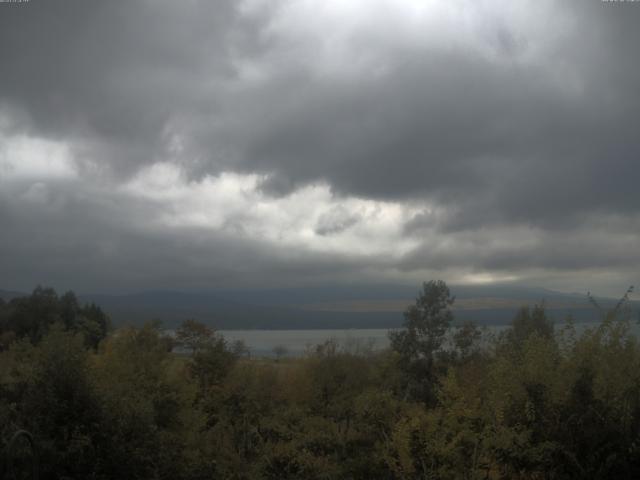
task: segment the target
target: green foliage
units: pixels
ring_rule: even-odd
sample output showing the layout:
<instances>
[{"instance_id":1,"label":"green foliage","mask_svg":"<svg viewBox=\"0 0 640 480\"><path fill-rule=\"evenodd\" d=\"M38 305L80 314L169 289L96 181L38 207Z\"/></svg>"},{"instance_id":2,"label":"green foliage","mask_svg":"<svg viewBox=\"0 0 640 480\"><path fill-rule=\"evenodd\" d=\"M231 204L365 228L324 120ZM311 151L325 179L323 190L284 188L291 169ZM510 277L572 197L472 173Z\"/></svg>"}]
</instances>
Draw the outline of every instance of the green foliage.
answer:
<instances>
[{"instance_id":1,"label":"green foliage","mask_svg":"<svg viewBox=\"0 0 640 480\"><path fill-rule=\"evenodd\" d=\"M80 305L74 293L68 292L59 297L53 289L38 286L30 296L13 298L10 302L0 304L0 350L6 349L15 340L25 338L34 343L38 343L56 323L60 323L65 330L81 334L86 345L95 348L107 335L110 328L110 322L108 317L96 304Z\"/></svg>"},{"instance_id":2,"label":"green foliage","mask_svg":"<svg viewBox=\"0 0 640 480\"><path fill-rule=\"evenodd\" d=\"M455 300L445 282L438 280L423 283L422 291L417 298L414 305L409 306L404 314L405 320L403 330L389 332L389 336L391 344L391 348L399 354L399 367L405 374L405 397L424 401L428 404L432 404L435 400L437 384L437 373L436 356L440 351L453 318L451 307Z\"/></svg>"},{"instance_id":3,"label":"green foliage","mask_svg":"<svg viewBox=\"0 0 640 480\"><path fill-rule=\"evenodd\" d=\"M177 363L170 352L171 340L162 334L157 325L148 324L141 328L126 328L120 330L101 346L100 354L94 357L93 366L96 388L103 402L104 434L108 442L109 457L105 458L103 467L109 478L172 478L180 472L182 461L183 436L189 416L188 407L195 397L195 389L183 381L183 367Z\"/></svg>"},{"instance_id":4,"label":"green foliage","mask_svg":"<svg viewBox=\"0 0 640 480\"><path fill-rule=\"evenodd\" d=\"M456 331L453 335L453 344L462 359L466 359L478 351L480 347L480 343L482 336L482 331L472 322L467 320L461 325L457 327Z\"/></svg>"},{"instance_id":5,"label":"green foliage","mask_svg":"<svg viewBox=\"0 0 640 480\"><path fill-rule=\"evenodd\" d=\"M204 324L193 319L186 319L176 331L176 344L194 354L203 348L207 347L211 342L215 335L214 331Z\"/></svg>"},{"instance_id":6,"label":"green foliage","mask_svg":"<svg viewBox=\"0 0 640 480\"><path fill-rule=\"evenodd\" d=\"M189 370L193 378L198 381L201 392L205 393L209 389L219 384L229 371L238 358L239 353L229 348L225 339L207 326L192 319L184 321L176 331L176 339L178 344L191 352L191 357L188 363Z\"/></svg>"},{"instance_id":7,"label":"green foliage","mask_svg":"<svg viewBox=\"0 0 640 480\"><path fill-rule=\"evenodd\" d=\"M435 352L439 350L444 341L444 337L453 319L453 315L450 309L455 299L450 295L450 291L445 282L439 280L424 283L422 291L417 298L415 304L408 307L404 314L405 318L404 329L390 335L392 346L396 351L410 359L431 358Z\"/></svg>"},{"instance_id":8,"label":"green foliage","mask_svg":"<svg viewBox=\"0 0 640 480\"><path fill-rule=\"evenodd\" d=\"M507 341L518 347L522 346L529 336L535 333L540 336L546 338L553 338L554 334L554 326L552 321L547 316L544 304L540 305L535 305L532 310L529 306L522 307L517 314L512 323L511 329L507 331Z\"/></svg>"},{"instance_id":9,"label":"green foliage","mask_svg":"<svg viewBox=\"0 0 640 480\"><path fill-rule=\"evenodd\" d=\"M82 472L91 470L96 457L96 443L92 437L100 420L100 402L93 387L89 370L89 354L80 335L63 331L62 326L53 326L36 348L25 341L13 343L9 350L1 354L0 403L5 414L1 420L5 435L20 428L28 428L38 440L40 457L45 471L55 471L60 477L79 478Z\"/></svg>"},{"instance_id":10,"label":"green foliage","mask_svg":"<svg viewBox=\"0 0 640 480\"><path fill-rule=\"evenodd\" d=\"M633 334L627 302L604 315L601 324L580 333L570 320L556 332L543 307L521 310L506 333L489 342L472 323L450 328L452 299L444 282L429 282L406 315L405 330L392 335L393 348L382 352L330 341L311 349L305 358L262 359L241 357L242 348L229 347L219 334L194 320L186 321L175 334L182 350L173 351L176 341L153 322L141 328L122 328L105 337L90 337L84 318L103 318L80 305L71 293L58 298L52 291L38 288L31 299L0 305L0 318L6 343L0 353L0 448L17 429L30 429L40 449L43 478L142 479L390 479L640 479L640 345Z\"/></svg>"}]
</instances>

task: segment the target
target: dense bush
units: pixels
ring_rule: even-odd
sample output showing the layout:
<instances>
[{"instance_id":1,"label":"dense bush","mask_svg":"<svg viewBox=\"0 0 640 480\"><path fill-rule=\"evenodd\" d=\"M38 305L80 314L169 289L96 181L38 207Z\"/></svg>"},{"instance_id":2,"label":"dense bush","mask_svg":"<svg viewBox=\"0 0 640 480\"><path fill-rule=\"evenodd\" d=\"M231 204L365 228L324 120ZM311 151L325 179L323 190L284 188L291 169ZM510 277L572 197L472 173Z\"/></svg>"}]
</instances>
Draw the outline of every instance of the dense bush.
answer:
<instances>
[{"instance_id":1,"label":"dense bush","mask_svg":"<svg viewBox=\"0 0 640 480\"><path fill-rule=\"evenodd\" d=\"M39 444L43 478L146 479L512 479L610 479L640 478L640 346L631 331L631 320L622 307L604 315L600 324L579 334L570 321L554 329L542 306L520 310L509 330L490 340L471 324L451 327L453 300L443 282L426 283L414 306L407 309L405 330L392 336L392 348L381 352L341 347L332 341L318 347L301 359L245 359L221 337L200 323L187 320L171 339L156 324L120 329L106 335L106 318L97 307L79 307L72 293L58 298L52 290L37 289L32 296L0 305L0 425L3 441L18 428L30 429Z\"/></svg>"}]
</instances>

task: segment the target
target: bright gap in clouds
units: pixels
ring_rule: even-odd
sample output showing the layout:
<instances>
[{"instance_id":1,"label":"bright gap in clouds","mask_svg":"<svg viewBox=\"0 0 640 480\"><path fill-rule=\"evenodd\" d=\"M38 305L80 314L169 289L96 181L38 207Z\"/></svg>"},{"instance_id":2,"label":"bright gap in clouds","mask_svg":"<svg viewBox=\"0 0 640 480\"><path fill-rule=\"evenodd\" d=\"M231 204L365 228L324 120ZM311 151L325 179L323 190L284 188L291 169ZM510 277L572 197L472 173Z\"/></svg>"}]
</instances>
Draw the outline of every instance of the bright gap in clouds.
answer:
<instances>
[{"instance_id":1,"label":"bright gap in clouds","mask_svg":"<svg viewBox=\"0 0 640 480\"><path fill-rule=\"evenodd\" d=\"M411 52L411 61L420 61L421 57L436 52L474 54L488 62L542 66L552 64L556 68L557 43L565 39L576 28L571 19L561 13L562 6L546 0L535 2L502 2L494 0L465 1L455 0L447 2L431 0L362 0L317 2L310 0L285 2L273 11L265 36L280 45L279 57L267 56L262 66L265 70L284 61L304 64L321 76L351 77L355 75L387 72L407 60L406 53ZM246 12L258 11L270 3L260 0L245 2ZM535 19L545 19L536 23Z\"/></svg>"},{"instance_id":2,"label":"bright gap in clouds","mask_svg":"<svg viewBox=\"0 0 640 480\"><path fill-rule=\"evenodd\" d=\"M327 184L308 185L280 198L275 198L261 192L260 185L266 179L263 175L226 172L216 176L208 175L198 180L189 180L179 166L171 163L157 163L142 170L122 187L122 192L133 197L149 200L157 205L155 217L148 220L155 228L215 230L247 238L272 242L284 248L293 247L312 251L358 255L384 254L397 259L414 248L420 243L414 238L404 238L403 233L404 224L420 210L395 202L377 201L352 197L335 197Z\"/></svg>"},{"instance_id":3,"label":"bright gap in clouds","mask_svg":"<svg viewBox=\"0 0 640 480\"><path fill-rule=\"evenodd\" d=\"M36 138L21 134L12 136L0 136L0 181L34 181L40 179L67 179L76 177L77 173L69 147L65 143Z\"/></svg>"},{"instance_id":4,"label":"bright gap in clouds","mask_svg":"<svg viewBox=\"0 0 640 480\"><path fill-rule=\"evenodd\" d=\"M460 279L460 283L466 284L479 285L486 285L496 283L501 283L512 282L517 281L520 277L513 275L505 275L485 273L478 273L476 274L463 274Z\"/></svg>"}]
</instances>

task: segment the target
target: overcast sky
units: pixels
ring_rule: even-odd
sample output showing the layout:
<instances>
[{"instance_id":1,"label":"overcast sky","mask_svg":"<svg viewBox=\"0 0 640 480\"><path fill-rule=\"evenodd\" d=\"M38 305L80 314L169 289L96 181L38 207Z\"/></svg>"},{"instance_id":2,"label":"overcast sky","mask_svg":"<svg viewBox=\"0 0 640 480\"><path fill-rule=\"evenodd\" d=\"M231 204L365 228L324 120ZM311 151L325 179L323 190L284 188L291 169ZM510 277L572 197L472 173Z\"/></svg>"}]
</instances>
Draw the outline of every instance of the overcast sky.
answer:
<instances>
[{"instance_id":1,"label":"overcast sky","mask_svg":"<svg viewBox=\"0 0 640 480\"><path fill-rule=\"evenodd\" d=\"M0 3L0 289L28 290L38 283L85 292L120 292L161 288L192 289L395 283L411 284L437 277L453 283L513 282L572 291L620 294L639 279L640 261L640 2L563 1L419 0L139 0L31 0L27 3Z\"/></svg>"}]
</instances>

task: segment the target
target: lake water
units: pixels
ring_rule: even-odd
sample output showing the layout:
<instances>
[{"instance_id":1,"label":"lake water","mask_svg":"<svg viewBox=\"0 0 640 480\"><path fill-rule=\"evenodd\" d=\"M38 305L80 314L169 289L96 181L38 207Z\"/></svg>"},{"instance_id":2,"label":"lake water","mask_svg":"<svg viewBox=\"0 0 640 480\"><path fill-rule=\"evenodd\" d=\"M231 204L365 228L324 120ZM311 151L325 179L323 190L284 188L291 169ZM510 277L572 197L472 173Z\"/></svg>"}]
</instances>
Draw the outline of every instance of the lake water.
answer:
<instances>
[{"instance_id":1,"label":"lake water","mask_svg":"<svg viewBox=\"0 0 640 480\"><path fill-rule=\"evenodd\" d=\"M336 340L340 345L352 348L364 348L381 349L386 348L389 344L387 329L345 329L329 330L323 329L321 330L220 330L219 333L223 335L227 341L231 343L238 340L244 341L253 356L275 356L274 349L278 347L285 347L288 356L302 356L308 349L332 339Z\"/></svg>"},{"instance_id":2,"label":"lake water","mask_svg":"<svg viewBox=\"0 0 640 480\"><path fill-rule=\"evenodd\" d=\"M287 356L302 356L310 349L329 340L333 339L341 346L347 348L351 351L367 349L379 350L389 346L388 329L337 329L331 330L323 329L321 330L220 330L219 333L223 335L229 343L239 340L243 340L248 347L252 356L275 356L275 347L284 347ZM483 328L489 335L498 333L508 327L505 326L488 326ZM578 333L597 324L593 323L576 323L575 326ZM637 322L632 322L632 330L636 335L640 335L640 327ZM562 328L562 324L556 324L556 331Z\"/></svg>"}]
</instances>

